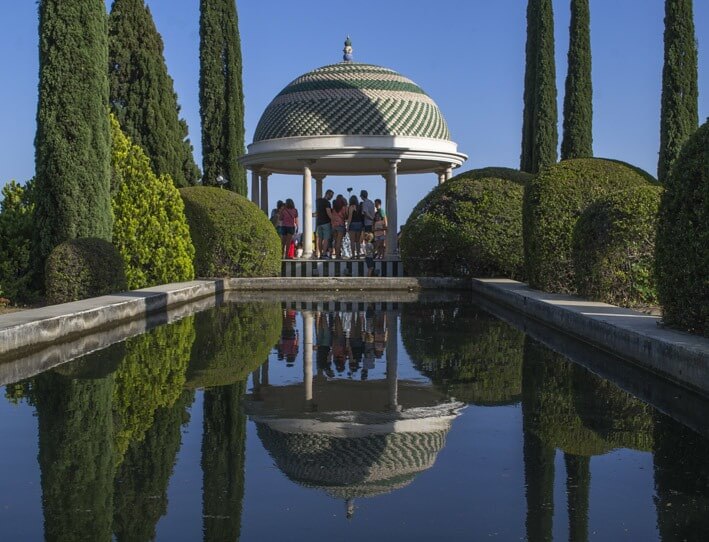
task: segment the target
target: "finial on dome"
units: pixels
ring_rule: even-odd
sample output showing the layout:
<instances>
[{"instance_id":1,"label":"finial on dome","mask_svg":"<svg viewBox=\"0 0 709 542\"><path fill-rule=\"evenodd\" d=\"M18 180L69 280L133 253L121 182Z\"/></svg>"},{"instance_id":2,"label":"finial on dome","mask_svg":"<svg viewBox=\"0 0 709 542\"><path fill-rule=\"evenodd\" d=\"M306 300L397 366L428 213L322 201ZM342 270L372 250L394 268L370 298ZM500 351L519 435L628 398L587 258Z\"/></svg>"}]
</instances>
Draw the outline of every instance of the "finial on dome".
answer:
<instances>
[{"instance_id":1,"label":"finial on dome","mask_svg":"<svg viewBox=\"0 0 709 542\"><path fill-rule=\"evenodd\" d=\"M343 56L343 60L347 62L351 62L353 59L352 51L353 53L352 44L349 35L348 35L344 43Z\"/></svg>"}]
</instances>

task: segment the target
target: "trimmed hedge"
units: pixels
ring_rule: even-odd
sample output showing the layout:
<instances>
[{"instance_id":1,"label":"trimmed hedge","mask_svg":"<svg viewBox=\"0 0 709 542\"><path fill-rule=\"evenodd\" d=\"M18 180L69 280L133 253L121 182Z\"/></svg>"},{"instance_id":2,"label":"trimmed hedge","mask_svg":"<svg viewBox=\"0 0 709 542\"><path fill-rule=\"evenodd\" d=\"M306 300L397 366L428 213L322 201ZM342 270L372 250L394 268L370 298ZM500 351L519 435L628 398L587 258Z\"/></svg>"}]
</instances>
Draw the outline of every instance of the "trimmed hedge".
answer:
<instances>
[{"instance_id":1,"label":"trimmed hedge","mask_svg":"<svg viewBox=\"0 0 709 542\"><path fill-rule=\"evenodd\" d=\"M268 217L255 205L242 196L230 191L214 187L202 187L186 187L180 190L195 251L194 265L197 276L205 278L212 277L248 277L279 276L281 271L281 242Z\"/></svg>"},{"instance_id":2,"label":"trimmed hedge","mask_svg":"<svg viewBox=\"0 0 709 542\"><path fill-rule=\"evenodd\" d=\"M575 283L572 256L572 241L574 229L579 218L588 206L616 191L657 183L652 176L636 167L618 161L596 158L566 160L546 168L527 184L524 196L523 218L524 254L526 277L530 286L543 291L563 293L575 293Z\"/></svg>"},{"instance_id":3,"label":"trimmed hedge","mask_svg":"<svg viewBox=\"0 0 709 542\"><path fill-rule=\"evenodd\" d=\"M506 323L493 317L479 309L466 305L460 306L448 303L435 304L405 304L402 310L401 321L402 342L415 368L447 394L461 401L478 405L505 405L519 402L522 391L522 367L524 334Z\"/></svg>"},{"instance_id":4,"label":"trimmed hedge","mask_svg":"<svg viewBox=\"0 0 709 542\"><path fill-rule=\"evenodd\" d=\"M112 202L114 217L113 242L123 257L129 288L136 289L161 284L191 280L195 277L192 261L194 253L185 216L183 203L170 177L166 175L156 176L151 168L149 159L143 150L124 135L115 116L111 115L112 141L112 190L114 194Z\"/></svg>"},{"instance_id":5,"label":"trimmed hedge","mask_svg":"<svg viewBox=\"0 0 709 542\"><path fill-rule=\"evenodd\" d=\"M645 185L614 193L590 205L580 217L574 230L572 253L576 291L583 297L622 306L637 306L657 304L657 298L653 267L657 218L662 188L655 185Z\"/></svg>"},{"instance_id":6,"label":"trimmed hedge","mask_svg":"<svg viewBox=\"0 0 709 542\"><path fill-rule=\"evenodd\" d=\"M449 276L503 276L511 278L522 278L523 270L522 231L522 204L524 185L532 176L519 171L505 168L486 168L463 173L437 187L415 207L402 231L400 243L402 259L409 275L417 276L438 275Z\"/></svg>"},{"instance_id":7,"label":"trimmed hedge","mask_svg":"<svg viewBox=\"0 0 709 542\"><path fill-rule=\"evenodd\" d=\"M668 325L709 337L709 120L693 134L682 149L670 172L662 198L658 223L656 255L656 267L659 297L663 310L663 321Z\"/></svg>"},{"instance_id":8,"label":"trimmed hedge","mask_svg":"<svg viewBox=\"0 0 709 542\"><path fill-rule=\"evenodd\" d=\"M57 246L50 254L45 264L46 297L48 304L64 303L126 290L127 286L122 257L115 247L105 240L94 238L81 238L67 241Z\"/></svg>"}]
</instances>

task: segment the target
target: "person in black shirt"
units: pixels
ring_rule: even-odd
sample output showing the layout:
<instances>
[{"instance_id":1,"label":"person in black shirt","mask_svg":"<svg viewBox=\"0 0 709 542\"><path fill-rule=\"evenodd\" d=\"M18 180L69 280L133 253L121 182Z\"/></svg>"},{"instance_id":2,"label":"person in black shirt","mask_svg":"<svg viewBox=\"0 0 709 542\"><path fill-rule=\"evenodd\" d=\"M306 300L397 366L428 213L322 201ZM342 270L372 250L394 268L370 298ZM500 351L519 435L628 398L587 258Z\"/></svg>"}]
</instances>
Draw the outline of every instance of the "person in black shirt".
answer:
<instances>
[{"instance_id":1,"label":"person in black shirt","mask_svg":"<svg viewBox=\"0 0 709 542\"><path fill-rule=\"evenodd\" d=\"M332 206L330 202L334 195L333 191L328 189L325 193L325 197L316 199L316 258L325 257L328 250L330 239L332 235L331 220L332 210Z\"/></svg>"}]
</instances>

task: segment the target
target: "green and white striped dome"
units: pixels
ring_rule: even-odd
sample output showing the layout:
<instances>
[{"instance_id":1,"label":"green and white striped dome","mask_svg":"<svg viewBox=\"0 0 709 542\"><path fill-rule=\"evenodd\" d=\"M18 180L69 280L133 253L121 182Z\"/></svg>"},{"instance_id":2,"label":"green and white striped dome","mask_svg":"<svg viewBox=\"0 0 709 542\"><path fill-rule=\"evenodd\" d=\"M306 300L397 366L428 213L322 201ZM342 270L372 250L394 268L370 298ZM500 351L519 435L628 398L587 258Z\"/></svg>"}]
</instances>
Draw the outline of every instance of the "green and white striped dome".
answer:
<instances>
[{"instance_id":1,"label":"green and white striped dome","mask_svg":"<svg viewBox=\"0 0 709 542\"><path fill-rule=\"evenodd\" d=\"M450 141L448 127L437 105L419 86L409 79L390 69L369 64L350 62L342 62L316 69L299 77L285 87L267 107L256 128L254 142L284 138L305 136L360 135L409 136Z\"/></svg>"}]
</instances>

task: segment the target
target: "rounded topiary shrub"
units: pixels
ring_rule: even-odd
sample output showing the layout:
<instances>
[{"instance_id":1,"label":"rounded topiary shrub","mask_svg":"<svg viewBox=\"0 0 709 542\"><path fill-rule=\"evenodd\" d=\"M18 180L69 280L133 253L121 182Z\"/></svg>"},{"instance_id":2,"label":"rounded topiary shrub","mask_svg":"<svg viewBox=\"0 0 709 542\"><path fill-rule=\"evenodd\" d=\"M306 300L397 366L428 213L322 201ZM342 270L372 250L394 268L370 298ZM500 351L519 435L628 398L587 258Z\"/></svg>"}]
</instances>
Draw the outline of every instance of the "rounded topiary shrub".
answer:
<instances>
[{"instance_id":1,"label":"rounded topiary shrub","mask_svg":"<svg viewBox=\"0 0 709 542\"><path fill-rule=\"evenodd\" d=\"M188 281L194 278L193 258L194 252L184 212L183 202L171 178L166 175L157 176L152 170L149 159L143 150L123 134L115 117L111 114L112 138L112 207L114 215L113 242L123 257L129 289L134 289L174 282Z\"/></svg>"},{"instance_id":2,"label":"rounded topiary shrub","mask_svg":"<svg viewBox=\"0 0 709 542\"><path fill-rule=\"evenodd\" d=\"M268 217L254 204L242 196L230 191L214 187L188 187L180 190L185 206L185 211L196 253L194 263L197 277L255 277L280 275L281 242Z\"/></svg>"},{"instance_id":3,"label":"rounded topiary shrub","mask_svg":"<svg viewBox=\"0 0 709 542\"><path fill-rule=\"evenodd\" d=\"M672 167L667 180L660 207L656 248L656 267L659 299L663 309L663 320L668 325L709 337L709 120L697 130L686 143Z\"/></svg>"},{"instance_id":4,"label":"rounded topiary shrub","mask_svg":"<svg viewBox=\"0 0 709 542\"><path fill-rule=\"evenodd\" d=\"M93 238L81 238L67 241L59 245L50 253L45 265L45 277L46 297L49 304L64 303L126 290L127 288L122 257L114 246L105 240Z\"/></svg>"},{"instance_id":5,"label":"rounded topiary shrub","mask_svg":"<svg viewBox=\"0 0 709 542\"><path fill-rule=\"evenodd\" d=\"M481 277L501 276L521 279L523 268L522 235L522 204L524 184L531 176L518 171L504 168L485 168L467 172L453 178L436 188L415 207L402 231L400 247L403 262L408 274L414 276L438 276Z\"/></svg>"},{"instance_id":6,"label":"rounded topiary shrub","mask_svg":"<svg viewBox=\"0 0 709 542\"><path fill-rule=\"evenodd\" d=\"M614 192L636 186L656 184L656 180L649 174L633 166L618 161L596 158L566 160L544 169L526 185L524 200L524 253L526 277L531 287L549 292L575 293L574 268L572 258L572 239L576 223L588 206Z\"/></svg>"},{"instance_id":7,"label":"rounded topiary shrub","mask_svg":"<svg viewBox=\"0 0 709 542\"><path fill-rule=\"evenodd\" d=\"M613 193L590 205L579 218L574 231L572 251L575 285L578 294L586 298L623 306L643 306L657 304L657 299L654 272L654 253L658 211L662 188L656 185L644 185Z\"/></svg>"}]
</instances>

